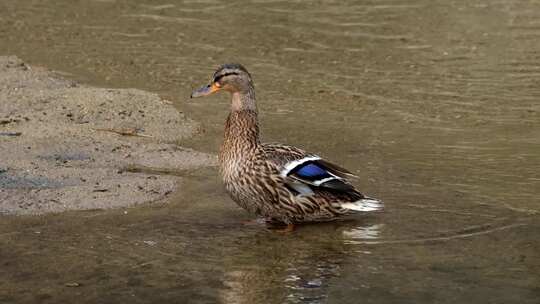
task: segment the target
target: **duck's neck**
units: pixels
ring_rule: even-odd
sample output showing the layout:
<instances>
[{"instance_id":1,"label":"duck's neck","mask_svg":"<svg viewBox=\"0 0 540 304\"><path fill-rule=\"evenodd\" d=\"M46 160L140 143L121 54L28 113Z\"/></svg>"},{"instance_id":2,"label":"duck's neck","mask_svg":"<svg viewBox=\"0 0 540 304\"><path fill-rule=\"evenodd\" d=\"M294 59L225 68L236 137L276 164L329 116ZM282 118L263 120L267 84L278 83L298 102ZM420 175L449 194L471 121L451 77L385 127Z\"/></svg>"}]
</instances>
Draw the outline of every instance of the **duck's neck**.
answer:
<instances>
[{"instance_id":1,"label":"duck's neck","mask_svg":"<svg viewBox=\"0 0 540 304\"><path fill-rule=\"evenodd\" d=\"M236 92L232 94L231 107L231 111L226 121L223 148L228 150L251 149L259 145L259 134L258 117L255 99L255 95L253 89L251 89L246 92Z\"/></svg>"},{"instance_id":2,"label":"duck's neck","mask_svg":"<svg viewBox=\"0 0 540 304\"><path fill-rule=\"evenodd\" d=\"M241 92L235 92L231 94L231 112L238 111L249 110L257 112L256 102L254 89L251 86L248 90Z\"/></svg>"}]
</instances>

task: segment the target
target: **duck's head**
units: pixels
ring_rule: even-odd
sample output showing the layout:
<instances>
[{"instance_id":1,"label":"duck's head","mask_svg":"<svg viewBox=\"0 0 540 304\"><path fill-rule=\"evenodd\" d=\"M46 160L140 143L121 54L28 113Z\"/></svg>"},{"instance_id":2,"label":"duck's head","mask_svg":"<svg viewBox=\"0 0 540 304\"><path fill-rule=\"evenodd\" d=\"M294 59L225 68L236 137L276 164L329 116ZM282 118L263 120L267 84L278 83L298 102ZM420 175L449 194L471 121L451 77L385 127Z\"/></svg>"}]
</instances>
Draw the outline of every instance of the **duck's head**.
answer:
<instances>
[{"instance_id":1,"label":"duck's head","mask_svg":"<svg viewBox=\"0 0 540 304\"><path fill-rule=\"evenodd\" d=\"M191 98L206 96L221 90L229 91L231 93L247 93L253 90L253 82L249 73L243 66L237 63L228 63L219 67L212 77L212 81L208 85L196 90L191 93Z\"/></svg>"},{"instance_id":2,"label":"duck's head","mask_svg":"<svg viewBox=\"0 0 540 304\"><path fill-rule=\"evenodd\" d=\"M253 90L253 82L249 73L241 64L225 64L220 66L213 75L211 82L207 85L196 90L191 94L191 98L206 96L221 90L229 91L231 93L236 93L247 94Z\"/></svg>"}]
</instances>

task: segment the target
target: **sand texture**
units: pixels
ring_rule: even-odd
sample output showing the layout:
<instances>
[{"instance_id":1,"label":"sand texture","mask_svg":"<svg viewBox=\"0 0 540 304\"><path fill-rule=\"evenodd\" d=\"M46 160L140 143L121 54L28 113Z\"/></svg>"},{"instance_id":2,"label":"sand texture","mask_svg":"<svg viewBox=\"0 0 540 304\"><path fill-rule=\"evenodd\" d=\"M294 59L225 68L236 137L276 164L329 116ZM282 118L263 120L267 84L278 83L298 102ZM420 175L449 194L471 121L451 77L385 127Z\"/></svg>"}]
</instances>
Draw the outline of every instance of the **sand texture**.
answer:
<instances>
[{"instance_id":1,"label":"sand texture","mask_svg":"<svg viewBox=\"0 0 540 304\"><path fill-rule=\"evenodd\" d=\"M154 94L134 89L109 89L89 87L64 79L51 71L26 65L17 57L0 57L0 214L36 214L74 210L114 208L160 201L176 190L180 177L169 174L153 174L148 170L136 170L140 168L151 168L158 170L180 171L215 165L215 156L177 146L179 141L193 135L198 125L181 114L171 105Z\"/></svg>"}]
</instances>

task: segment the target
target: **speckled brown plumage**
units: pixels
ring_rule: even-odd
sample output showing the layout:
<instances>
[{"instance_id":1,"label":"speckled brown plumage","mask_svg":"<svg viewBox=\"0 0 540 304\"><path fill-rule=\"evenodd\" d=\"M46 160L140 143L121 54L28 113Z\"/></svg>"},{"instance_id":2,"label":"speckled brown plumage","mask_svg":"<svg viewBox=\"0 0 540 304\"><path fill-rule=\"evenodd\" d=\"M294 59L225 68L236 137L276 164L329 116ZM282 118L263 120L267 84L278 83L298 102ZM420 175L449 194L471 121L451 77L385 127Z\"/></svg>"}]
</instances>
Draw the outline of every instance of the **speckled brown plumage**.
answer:
<instances>
[{"instance_id":1,"label":"speckled brown plumage","mask_svg":"<svg viewBox=\"0 0 540 304\"><path fill-rule=\"evenodd\" d=\"M219 90L225 90L231 92L231 111L226 121L223 144L220 149L219 158L220 170L226 190L237 204L249 212L273 221L278 221L289 224L298 222L331 220L361 210L371 211L380 209L383 205L380 201L366 197L356 190L346 178L352 174L340 167L295 147L279 144L260 144L258 118L253 83L247 70L240 65L228 64L220 67L214 74L211 84L194 92L192 97L204 96ZM324 177L315 178L314 172Z\"/></svg>"}]
</instances>

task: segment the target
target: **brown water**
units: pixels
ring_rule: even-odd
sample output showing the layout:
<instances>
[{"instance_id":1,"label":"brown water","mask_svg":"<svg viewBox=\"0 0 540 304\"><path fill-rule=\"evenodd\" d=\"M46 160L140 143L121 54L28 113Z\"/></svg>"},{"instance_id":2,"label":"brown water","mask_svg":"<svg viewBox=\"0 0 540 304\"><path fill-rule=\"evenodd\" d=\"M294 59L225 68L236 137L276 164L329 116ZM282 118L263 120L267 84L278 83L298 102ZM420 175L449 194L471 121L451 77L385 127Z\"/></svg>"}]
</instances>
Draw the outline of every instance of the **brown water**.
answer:
<instances>
[{"instance_id":1,"label":"brown water","mask_svg":"<svg viewBox=\"0 0 540 304\"><path fill-rule=\"evenodd\" d=\"M251 217L235 206L225 194L213 168L187 175L176 198L167 204L112 211L77 212L37 217L3 217L0 223L0 303L126 303L171 302L188 303L540 303L540 1L429 1L178 1L13 1L0 2L0 54L16 54L28 62L70 73L70 78L101 86L138 88L155 91L174 101L178 108L204 124L202 135L180 144L216 152L228 106L227 96L221 95L191 103L187 99L192 88L205 83L219 63L235 61L244 64L255 78L264 139L298 145L346 166L359 175L359 189L386 202L386 212L343 222L303 226L290 235L278 235L258 226L245 226L241 222Z\"/></svg>"}]
</instances>

